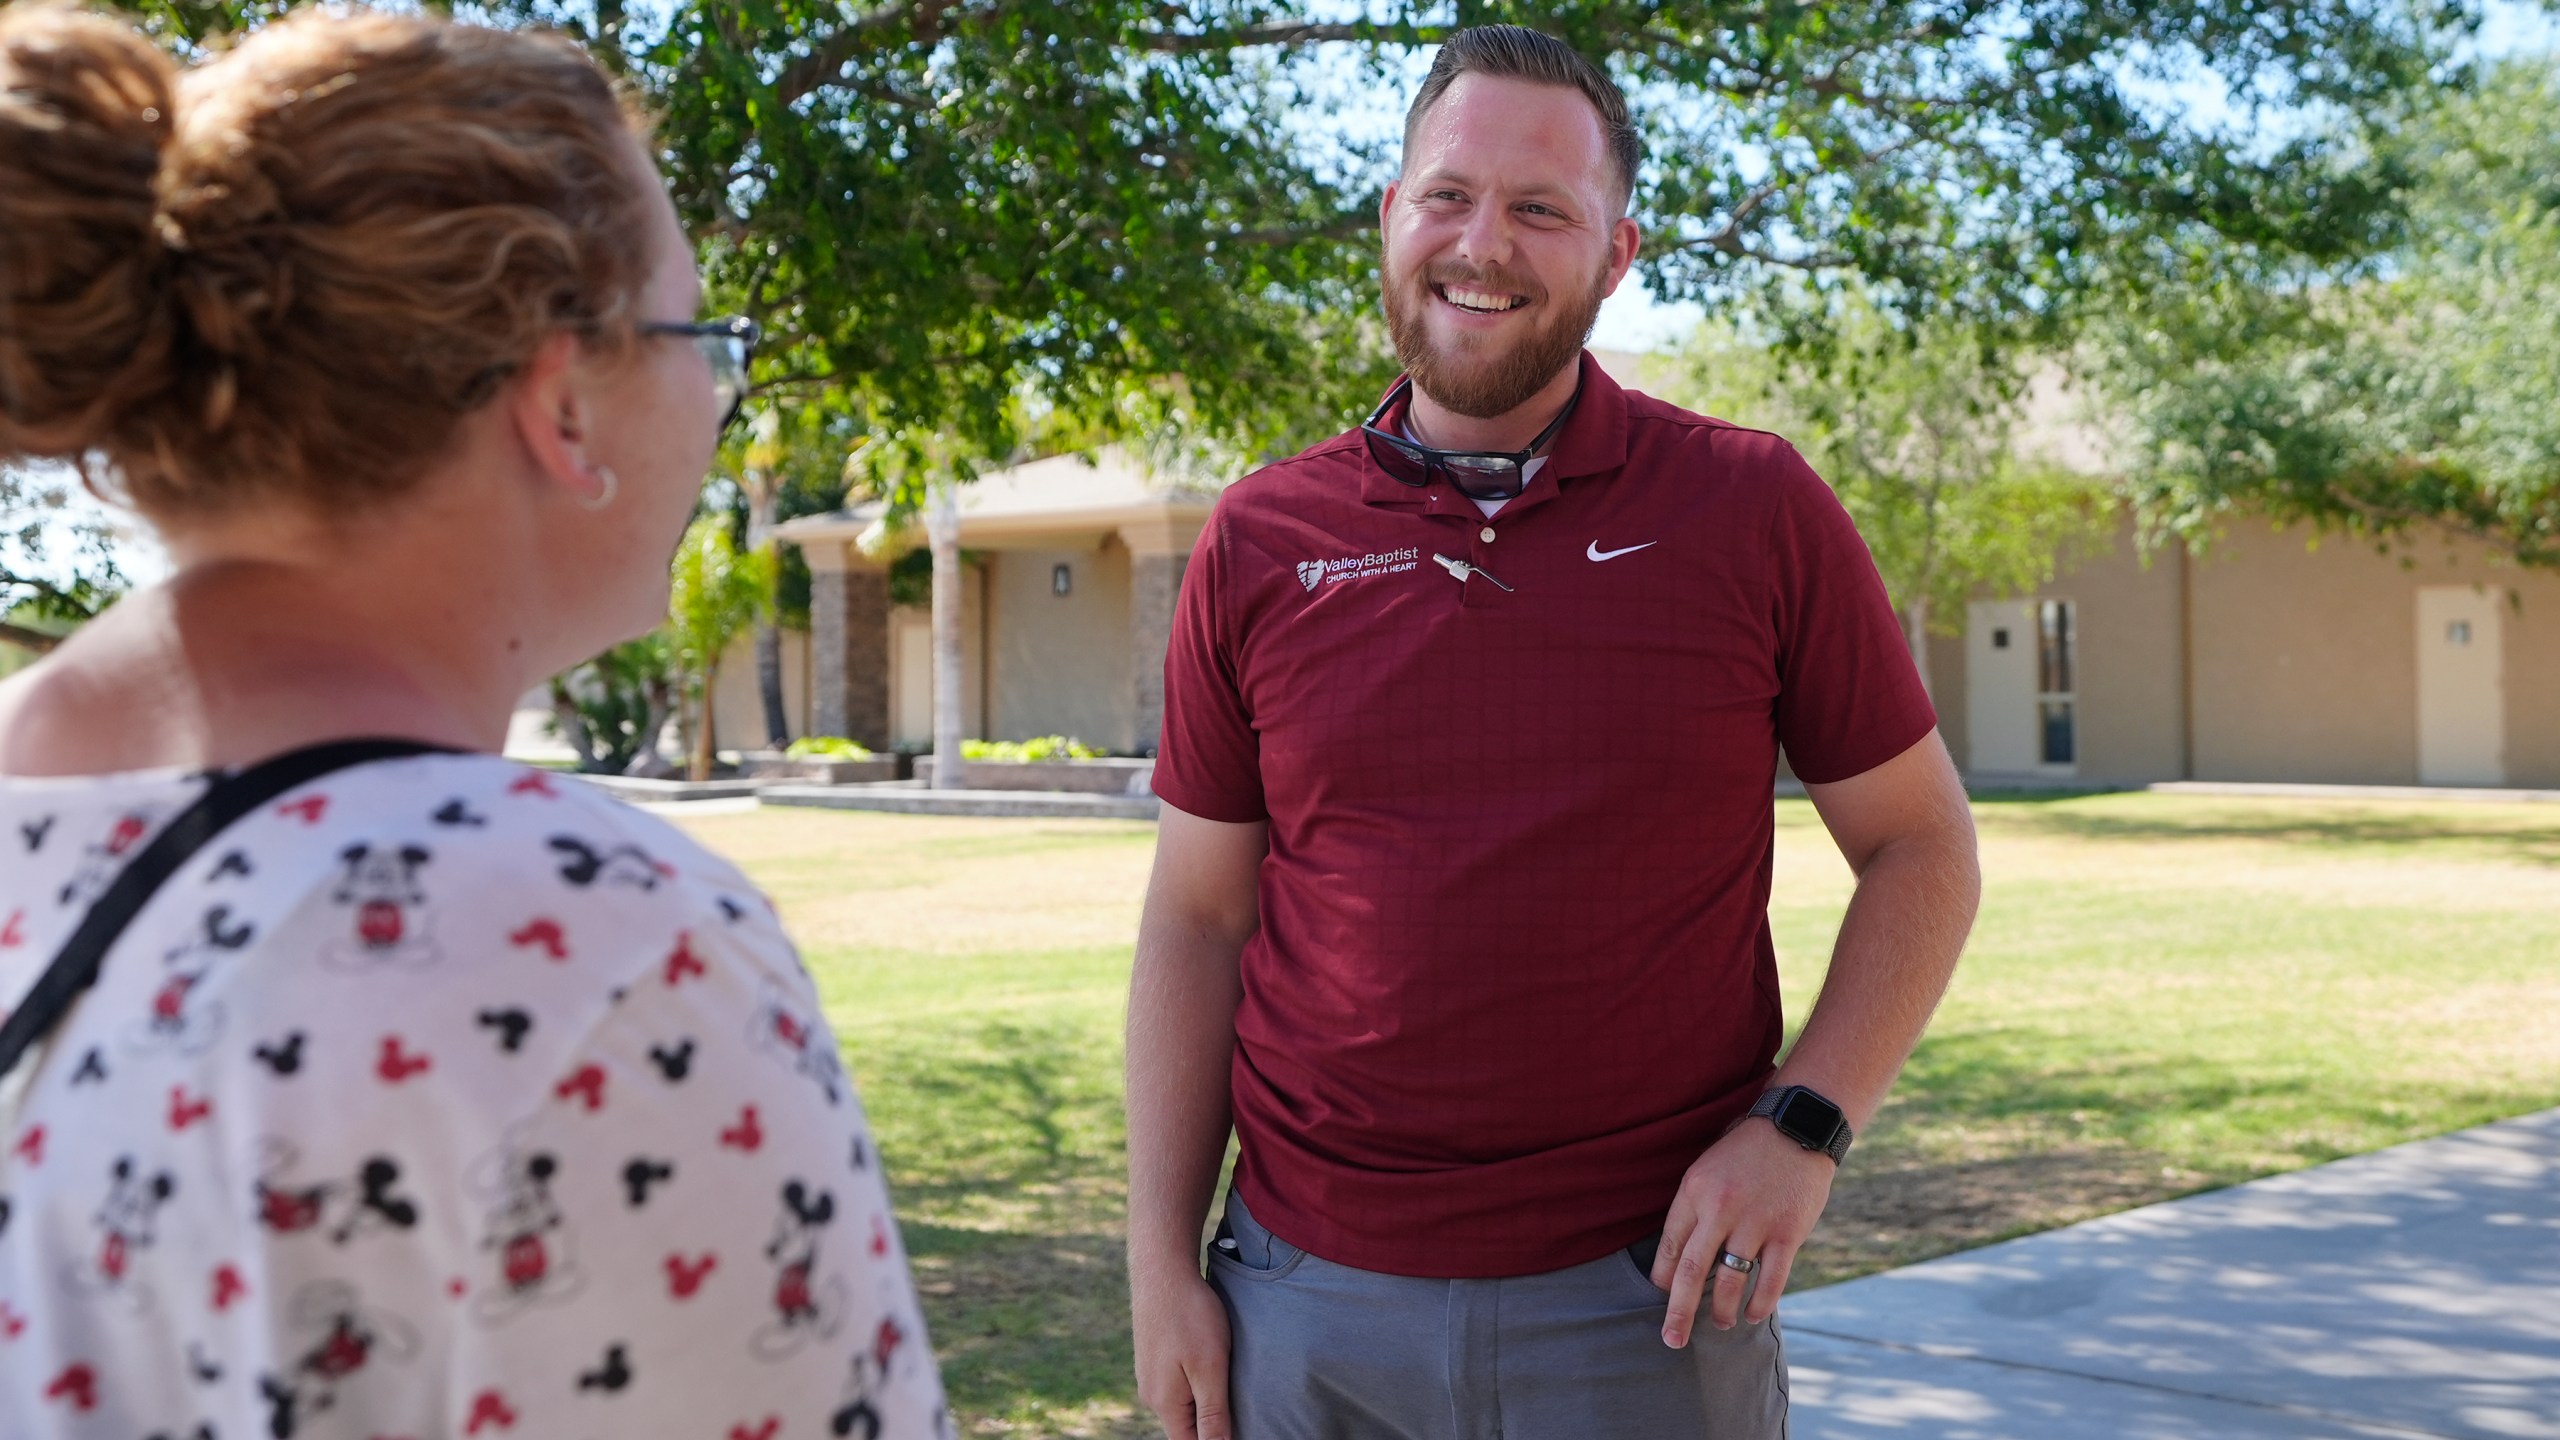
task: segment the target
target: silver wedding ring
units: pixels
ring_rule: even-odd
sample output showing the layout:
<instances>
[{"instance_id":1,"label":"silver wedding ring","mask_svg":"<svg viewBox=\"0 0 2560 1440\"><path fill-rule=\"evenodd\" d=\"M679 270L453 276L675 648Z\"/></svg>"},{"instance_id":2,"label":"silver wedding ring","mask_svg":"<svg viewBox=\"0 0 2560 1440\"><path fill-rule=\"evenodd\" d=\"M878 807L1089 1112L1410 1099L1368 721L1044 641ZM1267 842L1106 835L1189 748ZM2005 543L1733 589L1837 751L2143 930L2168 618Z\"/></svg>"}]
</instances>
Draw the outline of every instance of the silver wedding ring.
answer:
<instances>
[{"instance_id":1,"label":"silver wedding ring","mask_svg":"<svg viewBox=\"0 0 2560 1440\"><path fill-rule=\"evenodd\" d=\"M1721 1266L1740 1274L1748 1275L1756 1268L1757 1260L1740 1256L1728 1250L1720 1250L1717 1257L1717 1263Z\"/></svg>"}]
</instances>

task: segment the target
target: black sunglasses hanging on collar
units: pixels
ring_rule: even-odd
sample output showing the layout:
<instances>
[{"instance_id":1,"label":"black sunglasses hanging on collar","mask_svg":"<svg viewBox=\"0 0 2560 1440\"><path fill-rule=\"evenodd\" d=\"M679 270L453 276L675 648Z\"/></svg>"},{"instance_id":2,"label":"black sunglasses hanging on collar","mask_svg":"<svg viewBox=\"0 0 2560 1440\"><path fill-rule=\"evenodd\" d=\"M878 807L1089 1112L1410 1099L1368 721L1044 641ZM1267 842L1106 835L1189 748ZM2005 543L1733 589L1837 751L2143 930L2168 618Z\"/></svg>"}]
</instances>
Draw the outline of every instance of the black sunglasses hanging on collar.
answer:
<instances>
[{"instance_id":1,"label":"black sunglasses hanging on collar","mask_svg":"<svg viewBox=\"0 0 2560 1440\"><path fill-rule=\"evenodd\" d=\"M1469 499L1484 501L1516 499L1526 487L1526 465L1555 438L1578 406L1580 387L1553 421L1519 452L1447 450L1426 446L1380 427L1399 398L1410 394L1413 382L1408 376L1399 380L1361 428L1370 455L1387 474L1405 486L1425 488L1436 479L1444 479Z\"/></svg>"}]
</instances>

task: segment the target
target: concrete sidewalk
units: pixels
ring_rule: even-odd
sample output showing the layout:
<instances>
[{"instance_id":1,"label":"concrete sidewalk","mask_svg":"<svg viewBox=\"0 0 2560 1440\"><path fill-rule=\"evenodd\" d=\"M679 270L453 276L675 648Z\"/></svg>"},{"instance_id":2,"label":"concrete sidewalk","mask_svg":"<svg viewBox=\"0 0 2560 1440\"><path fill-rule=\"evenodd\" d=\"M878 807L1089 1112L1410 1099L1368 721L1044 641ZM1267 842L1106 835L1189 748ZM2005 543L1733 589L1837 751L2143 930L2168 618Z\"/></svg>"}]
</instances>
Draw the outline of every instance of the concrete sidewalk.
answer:
<instances>
[{"instance_id":1,"label":"concrete sidewalk","mask_svg":"<svg viewBox=\"0 0 2560 1440\"><path fill-rule=\"evenodd\" d=\"M2560 1109L2001 1244L1788 1298L1781 1310L1792 1364L1793 1440L2326 1440L2361 1437L2560 1440Z\"/></svg>"}]
</instances>

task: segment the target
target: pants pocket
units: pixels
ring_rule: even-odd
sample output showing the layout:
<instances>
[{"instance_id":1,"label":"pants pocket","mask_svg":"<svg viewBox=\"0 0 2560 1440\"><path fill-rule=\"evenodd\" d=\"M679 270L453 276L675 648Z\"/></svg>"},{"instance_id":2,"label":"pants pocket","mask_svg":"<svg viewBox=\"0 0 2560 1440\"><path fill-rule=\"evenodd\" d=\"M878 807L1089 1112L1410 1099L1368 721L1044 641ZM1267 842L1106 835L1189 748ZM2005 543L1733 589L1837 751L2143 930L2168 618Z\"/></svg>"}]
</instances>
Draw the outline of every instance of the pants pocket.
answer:
<instances>
[{"instance_id":1,"label":"pants pocket","mask_svg":"<svg viewBox=\"0 0 2560 1440\"><path fill-rule=\"evenodd\" d=\"M1254 1280L1275 1280L1295 1270L1305 1257L1305 1252L1274 1234L1255 1220L1242 1200L1230 1192L1221 1221L1207 1250L1211 1267L1216 1273Z\"/></svg>"},{"instance_id":2,"label":"pants pocket","mask_svg":"<svg viewBox=\"0 0 2560 1440\"><path fill-rule=\"evenodd\" d=\"M1657 1257L1661 1236L1657 1234L1625 1247L1620 1253L1646 1293L1656 1301L1667 1301L1668 1293L1652 1281L1651 1271Z\"/></svg>"}]
</instances>

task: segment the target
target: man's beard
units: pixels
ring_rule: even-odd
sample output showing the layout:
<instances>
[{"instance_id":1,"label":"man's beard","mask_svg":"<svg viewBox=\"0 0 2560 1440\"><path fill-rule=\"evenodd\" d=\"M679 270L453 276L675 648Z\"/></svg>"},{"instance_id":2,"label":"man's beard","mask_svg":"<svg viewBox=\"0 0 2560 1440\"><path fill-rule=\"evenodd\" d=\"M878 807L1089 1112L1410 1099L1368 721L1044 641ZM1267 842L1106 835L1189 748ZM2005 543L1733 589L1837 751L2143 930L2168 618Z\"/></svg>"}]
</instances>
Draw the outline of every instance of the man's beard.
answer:
<instances>
[{"instance_id":1,"label":"man's beard","mask_svg":"<svg viewBox=\"0 0 2560 1440\"><path fill-rule=\"evenodd\" d=\"M1606 258L1583 295L1559 302L1543 289L1498 267L1482 268L1446 261L1399 278L1390 255L1382 255L1383 291L1391 337L1399 358L1418 390L1457 414L1481 420L1505 415L1529 401L1581 353L1606 294ZM1499 349L1500 342L1465 336L1446 348L1435 345L1427 326L1428 307L1439 302L1433 286L1455 284L1523 295L1554 310L1545 322Z\"/></svg>"}]
</instances>

